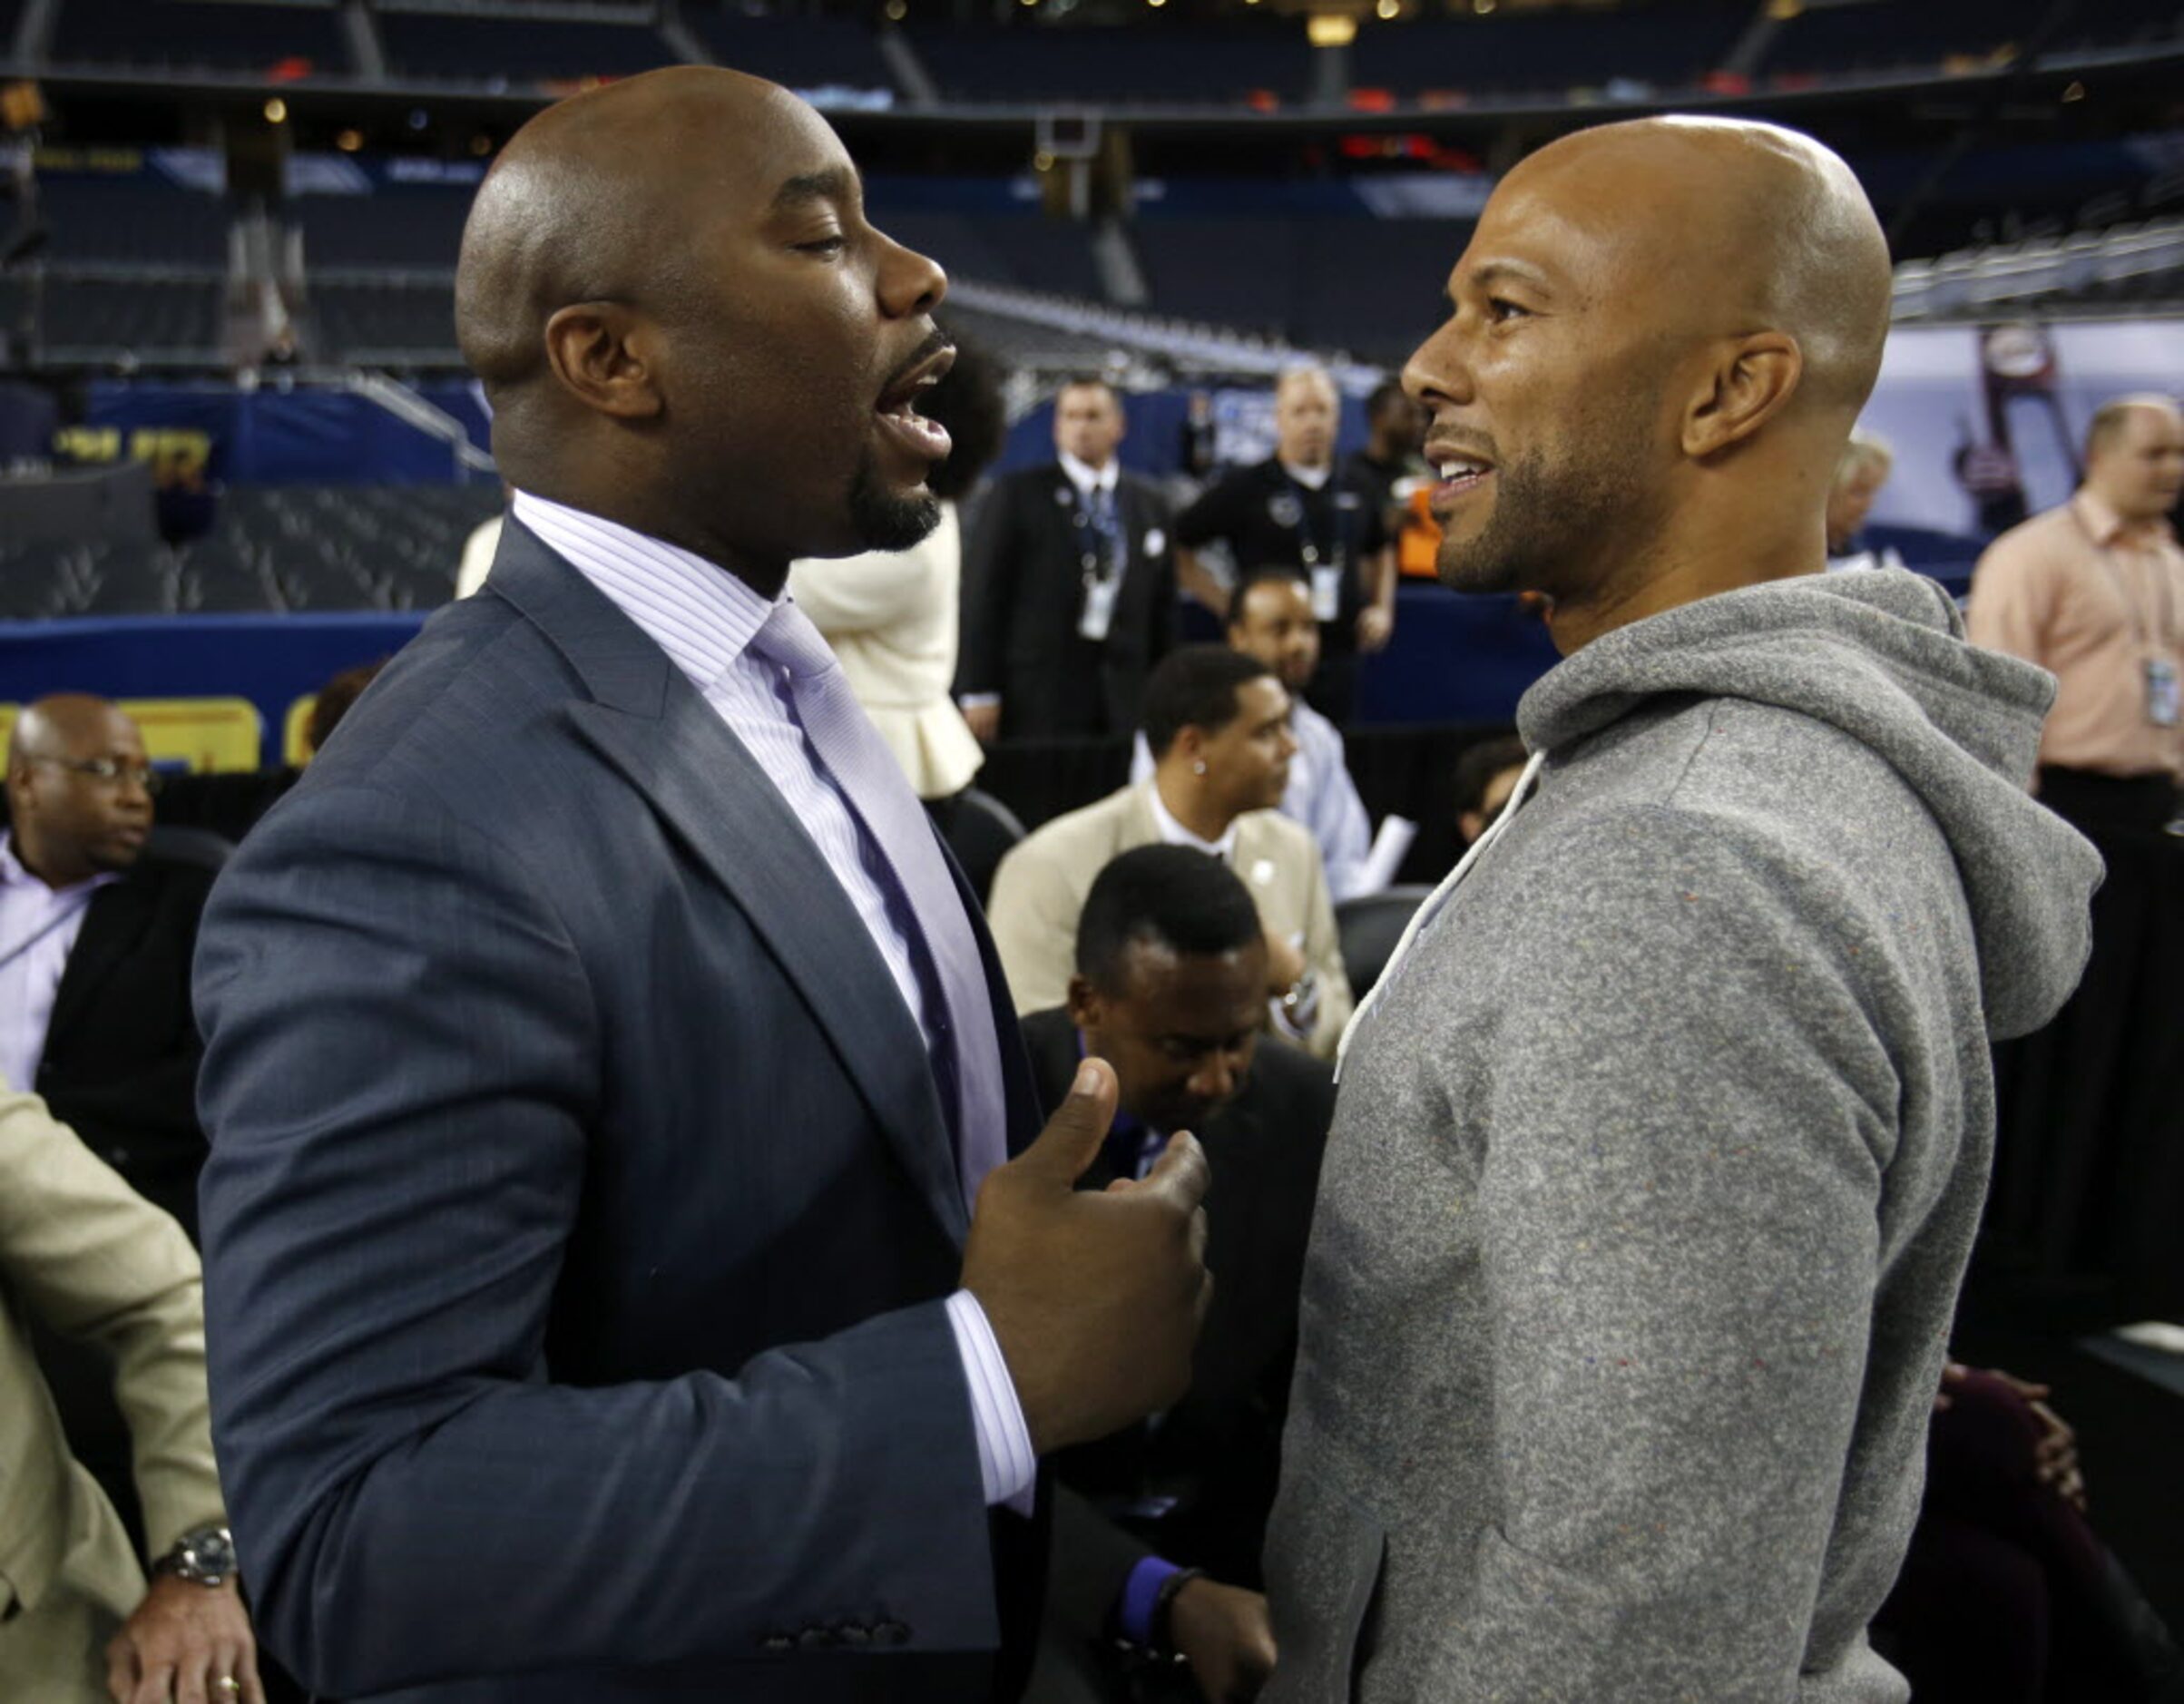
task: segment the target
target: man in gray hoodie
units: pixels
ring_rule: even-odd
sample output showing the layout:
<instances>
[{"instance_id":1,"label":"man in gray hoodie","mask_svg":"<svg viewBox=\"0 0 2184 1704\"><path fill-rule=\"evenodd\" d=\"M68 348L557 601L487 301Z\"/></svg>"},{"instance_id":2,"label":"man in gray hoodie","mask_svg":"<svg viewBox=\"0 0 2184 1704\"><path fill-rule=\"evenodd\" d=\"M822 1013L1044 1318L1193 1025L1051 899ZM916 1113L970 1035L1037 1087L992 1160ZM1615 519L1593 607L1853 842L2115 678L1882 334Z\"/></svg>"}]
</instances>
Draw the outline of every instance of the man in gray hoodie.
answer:
<instances>
[{"instance_id":1,"label":"man in gray hoodie","mask_svg":"<svg viewBox=\"0 0 2184 1704\"><path fill-rule=\"evenodd\" d=\"M1606 126L1545 147L1503 180L1449 281L1452 317L1411 361L1405 385L1430 408L1443 580L1461 590L1542 592L1563 661L1519 707L1532 762L1509 809L1426 907L1348 1036L1304 1293L1303 1341L1266 1569L1281 1662L1265 1697L1286 1704L1653 1703L1896 1704L1909 1690L1864 1631L1896 1572L1919 1499L1923 1440L1988 1170L1993 1117L1988 1042L2042 1023L2079 975L2100 864L2089 846L2023 794L2052 682L2037 669L1971 648L1941 592L1902 572L1824 574L1826 489L1882 354L1891 280L1882 232L1844 162L1801 135L1758 125L1674 119Z\"/></svg>"}]
</instances>

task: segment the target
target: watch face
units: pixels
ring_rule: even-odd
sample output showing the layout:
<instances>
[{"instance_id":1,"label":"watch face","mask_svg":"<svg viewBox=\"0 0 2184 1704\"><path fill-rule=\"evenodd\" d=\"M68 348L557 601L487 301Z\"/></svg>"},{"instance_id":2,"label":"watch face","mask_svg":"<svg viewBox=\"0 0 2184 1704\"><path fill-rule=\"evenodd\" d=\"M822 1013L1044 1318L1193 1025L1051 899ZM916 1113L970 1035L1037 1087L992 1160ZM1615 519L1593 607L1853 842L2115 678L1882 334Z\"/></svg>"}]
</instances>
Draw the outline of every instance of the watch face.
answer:
<instances>
[{"instance_id":1,"label":"watch face","mask_svg":"<svg viewBox=\"0 0 2184 1704\"><path fill-rule=\"evenodd\" d=\"M185 1578L209 1584L218 1584L235 1572L236 1559L230 1533L225 1528L204 1528L186 1533L177 1543L174 1558L174 1571Z\"/></svg>"}]
</instances>

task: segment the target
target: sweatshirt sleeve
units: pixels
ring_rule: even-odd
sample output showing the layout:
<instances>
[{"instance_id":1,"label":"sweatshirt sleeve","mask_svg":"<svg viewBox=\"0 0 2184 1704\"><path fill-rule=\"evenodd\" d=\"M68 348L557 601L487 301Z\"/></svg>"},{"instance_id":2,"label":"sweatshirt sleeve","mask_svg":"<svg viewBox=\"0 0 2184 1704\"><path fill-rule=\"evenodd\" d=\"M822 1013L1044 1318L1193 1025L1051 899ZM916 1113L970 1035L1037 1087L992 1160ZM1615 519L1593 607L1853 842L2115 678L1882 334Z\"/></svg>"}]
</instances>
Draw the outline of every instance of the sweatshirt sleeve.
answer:
<instances>
[{"instance_id":1,"label":"sweatshirt sleeve","mask_svg":"<svg viewBox=\"0 0 2184 1704\"><path fill-rule=\"evenodd\" d=\"M1479 1542L1477 1601L1452 1618L1421 1697L1543 1699L1787 1698L1793 1695L1859 1407L1877 1274L1881 1179L1895 1137L1898 1079L1872 1015L1883 948L1764 854L1661 808L1584 836L1532 903L1537 968L1500 1028L1474 1106L1491 1135L1477 1197L1490 1313L1494 1431L1504 1495Z\"/></svg>"}]
</instances>

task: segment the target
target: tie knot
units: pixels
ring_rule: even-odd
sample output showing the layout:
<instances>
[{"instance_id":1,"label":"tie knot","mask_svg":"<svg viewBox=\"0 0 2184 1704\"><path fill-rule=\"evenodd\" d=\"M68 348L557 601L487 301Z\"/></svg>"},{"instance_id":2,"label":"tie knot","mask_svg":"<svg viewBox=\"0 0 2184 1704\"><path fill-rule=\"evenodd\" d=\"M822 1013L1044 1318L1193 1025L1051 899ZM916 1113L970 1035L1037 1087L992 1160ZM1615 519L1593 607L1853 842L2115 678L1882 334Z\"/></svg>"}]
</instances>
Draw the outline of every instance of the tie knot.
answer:
<instances>
[{"instance_id":1,"label":"tie knot","mask_svg":"<svg viewBox=\"0 0 2184 1704\"><path fill-rule=\"evenodd\" d=\"M836 658L822 634L806 614L789 599L784 598L774 608L753 639L753 648L784 667L794 676L813 676L837 666Z\"/></svg>"}]
</instances>

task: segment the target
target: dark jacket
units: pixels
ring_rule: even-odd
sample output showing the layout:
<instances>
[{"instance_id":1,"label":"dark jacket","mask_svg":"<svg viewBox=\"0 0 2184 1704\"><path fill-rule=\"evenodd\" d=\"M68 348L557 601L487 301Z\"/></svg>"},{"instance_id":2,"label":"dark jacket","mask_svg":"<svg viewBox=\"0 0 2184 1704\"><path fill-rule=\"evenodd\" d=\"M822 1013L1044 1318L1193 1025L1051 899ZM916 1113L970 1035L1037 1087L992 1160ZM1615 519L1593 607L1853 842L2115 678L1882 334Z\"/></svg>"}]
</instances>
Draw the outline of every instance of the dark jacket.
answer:
<instances>
[{"instance_id":1,"label":"dark jacket","mask_svg":"<svg viewBox=\"0 0 2184 1704\"><path fill-rule=\"evenodd\" d=\"M563 560L511 522L485 592L438 612L228 865L208 910L197 985L206 1029L204 1234L215 1441L261 1635L312 1687L342 1698L396 1695L410 1704L634 1704L700 1698L779 1704L965 1704L988 1695L995 1649L1033 1619L1041 1558L1028 1523L985 1508L971 1403L944 1301L957 1284L968 1214L925 1043L861 920L762 769L661 649ZM1022 1050L1003 1047L1013 1147L1038 1125ZM1004 1043L1009 1002L989 947L984 968Z\"/></svg>"},{"instance_id":2,"label":"dark jacket","mask_svg":"<svg viewBox=\"0 0 2184 1704\"><path fill-rule=\"evenodd\" d=\"M1322 1154L1335 1092L1329 1068L1292 1047L1268 1039L1259 1044L1249 1076L1235 1099L1199 1131L1219 1192L1209 1197L1207 1263L1216 1278L1213 1300L1196 1350L1191 1390L1156 1426L1135 1425L1107 1440L1063 1453L1053 1462L1057 1477L1110 1513L1156 1493L1178 1497L1175 1512L1131 1528L1170 1562L1201 1567L1225 1582L1256 1586L1264 1526L1277 1486L1278 1450L1295 1351L1299 1286ZM1058 1106L1082 1058L1078 1033L1064 1011L1050 1009L1022 1020L1042 1104ZM1080 1182L1084 1189L1103 1189L1114 1174L1102 1155ZM1127 1572L1131 1557L1110 1552L1108 1565ZM1072 1567L1065 1549L1057 1552L1058 1572ZM1122 1581L1116 1577L1103 1601L1112 1601Z\"/></svg>"},{"instance_id":3,"label":"dark jacket","mask_svg":"<svg viewBox=\"0 0 2184 1704\"><path fill-rule=\"evenodd\" d=\"M191 1000L191 964L211 875L196 866L144 857L119 881L98 889L90 902L58 989L34 1088L54 1112L149 1200L172 1214L195 1239L197 1180L207 1150L193 1101L201 1048Z\"/></svg>"},{"instance_id":4,"label":"dark jacket","mask_svg":"<svg viewBox=\"0 0 2184 1704\"><path fill-rule=\"evenodd\" d=\"M1084 602L1084 559L1091 534L1076 488L1056 462L996 481L970 518L964 563L961 643L956 686L959 694L999 693L1004 739L1121 736L1135 730L1145 674L1172 643L1176 608L1168 505L1155 485L1125 471L1117 481L1116 505L1128 552L1108 637L1095 643L1077 631Z\"/></svg>"}]
</instances>

